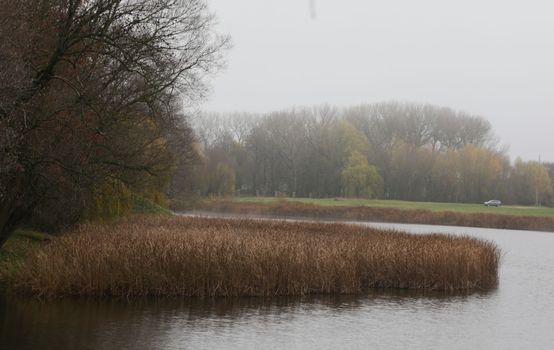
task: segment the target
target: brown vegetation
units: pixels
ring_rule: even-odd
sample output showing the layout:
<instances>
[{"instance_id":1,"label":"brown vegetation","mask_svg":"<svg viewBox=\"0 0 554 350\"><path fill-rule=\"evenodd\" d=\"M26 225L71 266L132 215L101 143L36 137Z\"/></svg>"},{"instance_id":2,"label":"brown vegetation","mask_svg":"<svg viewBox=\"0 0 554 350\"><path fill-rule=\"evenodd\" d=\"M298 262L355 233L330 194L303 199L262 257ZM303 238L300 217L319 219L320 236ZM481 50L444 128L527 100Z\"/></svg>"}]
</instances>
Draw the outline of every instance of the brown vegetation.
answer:
<instances>
[{"instance_id":1,"label":"brown vegetation","mask_svg":"<svg viewBox=\"0 0 554 350\"><path fill-rule=\"evenodd\" d=\"M38 251L31 254L16 277L15 288L44 297L74 296L261 296L317 294L322 293L355 294L374 288L394 288L428 290L462 290L491 288L497 286L500 251L494 244L474 238L435 234L417 235L342 224L172 217L132 218L112 224L85 225L57 239Z\"/></svg>"},{"instance_id":2,"label":"brown vegetation","mask_svg":"<svg viewBox=\"0 0 554 350\"><path fill-rule=\"evenodd\" d=\"M550 217L526 216L519 216L483 213L464 213L448 211L439 212L421 209L408 209L382 208L362 206L355 207L341 206L322 206L310 204L281 201L274 204L240 203L227 200L213 200L196 206L197 210L225 213L308 218L326 219L357 220L380 222L407 223L492 228L505 229L546 231L554 232L554 218Z\"/></svg>"}]
</instances>

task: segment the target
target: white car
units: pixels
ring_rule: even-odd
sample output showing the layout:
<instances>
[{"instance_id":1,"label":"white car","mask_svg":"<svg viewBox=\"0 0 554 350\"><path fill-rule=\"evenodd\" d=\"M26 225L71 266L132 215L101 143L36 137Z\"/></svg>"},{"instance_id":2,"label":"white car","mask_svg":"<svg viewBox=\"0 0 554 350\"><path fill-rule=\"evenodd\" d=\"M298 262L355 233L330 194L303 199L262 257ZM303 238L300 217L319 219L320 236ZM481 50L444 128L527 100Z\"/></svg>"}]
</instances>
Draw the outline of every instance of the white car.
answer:
<instances>
[{"instance_id":1,"label":"white car","mask_svg":"<svg viewBox=\"0 0 554 350\"><path fill-rule=\"evenodd\" d=\"M488 207L491 206L498 207L502 205L501 201L497 200L488 200L490 201L484 202L484 205Z\"/></svg>"}]
</instances>

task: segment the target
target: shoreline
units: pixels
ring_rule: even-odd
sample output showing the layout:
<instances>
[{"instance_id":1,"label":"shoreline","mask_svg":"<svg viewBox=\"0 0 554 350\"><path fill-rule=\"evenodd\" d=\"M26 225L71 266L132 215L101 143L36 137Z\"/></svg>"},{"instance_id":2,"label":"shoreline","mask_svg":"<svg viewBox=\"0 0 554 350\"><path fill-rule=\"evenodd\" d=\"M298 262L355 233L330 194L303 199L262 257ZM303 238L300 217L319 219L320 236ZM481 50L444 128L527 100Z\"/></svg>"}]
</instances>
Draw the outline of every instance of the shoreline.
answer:
<instances>
[{"instance_id":1,"label":"shoreline","mask_svg":"<svg viewBox=\"0 0 554 350\"><path fill-rule=\"evenodd\" d=\"M195 213L210 213L220 215L244 215L249 218L303 219L316 221L359 222L411 224L500 229L548 232L554 232L554 217L534 216L519 216L503 214L475 213L466 213L447 211L437 212L424 209L413 209L381 208L362 206L338 206L334 207L286 201L279 201L267 204L238 202L230 200L212 200L195 206L190 212Z\"/></svg>"}]
</instances>

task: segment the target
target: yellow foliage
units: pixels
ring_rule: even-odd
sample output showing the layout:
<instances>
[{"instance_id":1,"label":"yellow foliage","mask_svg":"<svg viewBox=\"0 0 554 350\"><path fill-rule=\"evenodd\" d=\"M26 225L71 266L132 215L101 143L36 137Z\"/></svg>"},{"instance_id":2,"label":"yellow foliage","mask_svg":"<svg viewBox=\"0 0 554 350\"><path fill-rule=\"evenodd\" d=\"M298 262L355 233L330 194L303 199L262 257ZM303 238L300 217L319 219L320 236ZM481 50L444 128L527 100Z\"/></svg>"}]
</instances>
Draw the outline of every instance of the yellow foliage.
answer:
<instances>
[{"instance_id":1,"label":"yellow foliage","mask_svg":"<svg viewBox=\"0 0 554 350\"><path fill-rule=\"evenodd\" d=\"M86 221L100 221L109 220L131 214L133 207L132 193L126 185L119 181L115 180L100 185L94 192L92 202L87 205L82 218Z\"/></svg>"},{"instance_id":2,"label":"yellow foliage","mask_svg":"<svg viewBox=\"0 0 554 350\"><path fill-rule=\"evenodd\" d=\"M376 167L369 164L365 156L358 152L354 152L350 155L347 166L342 171L342 178L345 192L345 196L349 197L364 198L377 198L382 195L384 185L383 180Z\"/></svg>"},{"instance_id":3,"label":"yellow foliage","mask_svg":"<svg viewBox=\"0 0 554 350\"><path fill-rule=\"evenodd\" d=\"M367 138L362 132L356 129L352 124L345 120L341 120L336 122L323 132L321 136L321 145L327 154L336 153L337 158L344 158L349 157L352 153L357 152L363 154L368 154L369 150L369 146Z\"/></svg>"},{"instance_id":4,"label":"yellow foliage","mask_svg":"<svg viewBox=\"0 0 554 350\"><path fill-rule=\"evenodd\" d=\"M169 205L169 201L165 193L159 190L152 188L142 191L141 195L142 197L147 199L162 207L167 208Z\"/></svg>"}]
</instances>

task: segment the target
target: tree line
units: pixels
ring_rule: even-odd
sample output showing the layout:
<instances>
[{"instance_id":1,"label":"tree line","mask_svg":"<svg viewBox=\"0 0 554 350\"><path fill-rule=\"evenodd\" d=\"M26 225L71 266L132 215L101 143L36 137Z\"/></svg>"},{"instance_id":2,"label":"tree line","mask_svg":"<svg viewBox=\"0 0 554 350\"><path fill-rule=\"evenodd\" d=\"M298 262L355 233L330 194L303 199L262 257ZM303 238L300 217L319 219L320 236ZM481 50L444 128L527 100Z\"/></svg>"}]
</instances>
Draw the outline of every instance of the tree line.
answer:
<instances>
[{"instance_id":1,"label":"tree line","mask_svg":"<svg viewBox=\"0 0 554 350\"><path fill-rule=\"evenodd\" d=\"M264 114L233 113L229 114L206 114L196 117L193 124L200 145L203 163L196 171L198 193L202 195L240 195L317 197L349 197L474 203L496 198L508 203L552 205L552 180L554 165L516 159L512 164L504 149L499 147L490 123L484 118L448 108L422 104L389 102L344 108L321 106L310 108L297 108Z\"/></svg>"}]
</instances>

